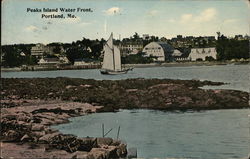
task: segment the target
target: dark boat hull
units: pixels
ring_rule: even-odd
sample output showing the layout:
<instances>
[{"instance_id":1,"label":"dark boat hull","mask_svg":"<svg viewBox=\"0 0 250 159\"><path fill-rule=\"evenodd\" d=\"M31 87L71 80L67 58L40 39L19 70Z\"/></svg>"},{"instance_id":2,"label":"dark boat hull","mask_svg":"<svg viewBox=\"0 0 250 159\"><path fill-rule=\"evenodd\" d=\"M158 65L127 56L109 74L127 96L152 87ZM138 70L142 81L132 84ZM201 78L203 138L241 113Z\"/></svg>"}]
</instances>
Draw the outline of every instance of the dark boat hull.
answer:
<instances>
[{"instance_id":1,"label":"dark boat hull","mask_svg":"<svg viewBox=\"0 0 250 159\"><path fill-rule=\"evenodd\" d=\"M113 75L126 74L129 70L133 70L131 68L129 69L125 69L120 71L106 70L100 70L100 73L106 75Z\"/></svg>"}]
</instances>

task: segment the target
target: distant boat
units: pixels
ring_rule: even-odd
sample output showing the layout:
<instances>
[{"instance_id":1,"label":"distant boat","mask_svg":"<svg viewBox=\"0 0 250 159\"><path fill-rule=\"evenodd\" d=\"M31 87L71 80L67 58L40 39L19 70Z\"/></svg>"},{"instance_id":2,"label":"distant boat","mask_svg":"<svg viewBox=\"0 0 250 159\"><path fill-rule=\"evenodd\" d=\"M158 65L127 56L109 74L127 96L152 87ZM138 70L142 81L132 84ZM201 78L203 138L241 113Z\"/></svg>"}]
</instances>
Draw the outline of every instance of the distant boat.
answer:
<instances>
[{"instance_id":1,"label":"distant boat","mask_svg":"<svg viewBox=\"0 0 250 159\"><path fill-rule=\"evenodd\" d=\"M101 74L115 75L120 74L124 74L133 69L134 68L126 68L128 69L122 68L121 61L121 54L119 48L113 44L113 33L111 33L111 35L104 46L104 56L103 60L102 69L100 70Z\"/></svg>"}]
</instances>

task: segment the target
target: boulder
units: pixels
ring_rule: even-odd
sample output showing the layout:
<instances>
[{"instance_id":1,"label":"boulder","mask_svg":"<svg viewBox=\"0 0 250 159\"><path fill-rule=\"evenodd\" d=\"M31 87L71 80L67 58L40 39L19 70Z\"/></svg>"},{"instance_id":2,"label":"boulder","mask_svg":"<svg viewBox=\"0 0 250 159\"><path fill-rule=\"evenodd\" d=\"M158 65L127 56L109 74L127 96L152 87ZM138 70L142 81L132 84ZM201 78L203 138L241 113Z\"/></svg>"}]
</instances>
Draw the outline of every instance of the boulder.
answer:
<instances>
[{"instance_id":1,"label":"boulder","mask_svg":"<svg viewBox=\"0 0 250 159\"><path fill-rule=\"evenodd\" d=\"M23 142L33 141L33 138L26 134L19 140Z\"/></svg>"},{"instance_id":2,"label":"boulder","mask_svg":"<svg viewBox=\"0 0 250 159\"><path fill-rule=\"evenodd\" d=\"M117 156L122 157L126 157L127 153L127 145L125 144L120 144L117 148Z\"/></svg>"},{"instance_id":3,"label":"boulder","mask_svg":"<svg viewBox=\"0 0 250 159\"><path fill-rule=\"evenodd\" d=\"M78 138L80 139L76 139L78 140L80 145L79 144L78 150L83 151L87 151L89 152L93 147L97 147L97 139L95 138Z\"/></svg>"},{"instance_id":4,"label":"boulder","mask_svg":"<svg viewBox=\"0 0 250 159\"><path fill-rule=\"evenodd\" d=\"M94 159L108 159L109 157L109 151L105 149L101 148L94 148L90 151L89 155L92 155Z\"/></svg>"},{"instance_id":5,"label":"boulder","mask_svg":"<svg viewBox=\"0 0 250 159\"><path fill-rule=\"evenodd\" d=\"M55 133L47 134L39 138L39 142L44 143L49 143L51 139L57 135L59 135L59 132L53 132Z\"/></svg>"},{"instance_id":6,"label":"boulder","mask_svg":"<svg viewBox=\"0 0 250 159\"><path fill-rule=\"evenodd\" d=\"M33 124L31 130L34 131L39 131L44 130L44 126L39 124Z\"/></svg>"},{"instance_id":7,"label":"boulder","mask_svg":"<svg viewBox=\"0 0 250 159\"><path fill-rule=\"evenodd\" d=\"M97 138L97 144L98 146L105 145L111 145L113 143L113 139L111 138Z\"/></svg>"}]
</instances>

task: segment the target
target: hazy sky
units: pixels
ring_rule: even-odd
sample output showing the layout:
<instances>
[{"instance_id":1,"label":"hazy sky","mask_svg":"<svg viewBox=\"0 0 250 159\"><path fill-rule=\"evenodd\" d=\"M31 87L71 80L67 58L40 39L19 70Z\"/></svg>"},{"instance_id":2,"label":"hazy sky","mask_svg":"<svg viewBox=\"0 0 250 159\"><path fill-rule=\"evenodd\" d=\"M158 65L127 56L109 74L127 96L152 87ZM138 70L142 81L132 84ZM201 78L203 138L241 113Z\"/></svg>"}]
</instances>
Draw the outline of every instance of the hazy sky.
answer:
<instances>
[{"instance_id":1,"label":"hazy sky","mask_svg":"<svg viewBox=\"0 0 250 159\"><path fill-rule=\"evenodd\" d=\"M215 36L218 31L228 36L232 36L236 34L249 34L250 21L250 6L248 0L2 0L2 44L27 43L31 43L70 42L82 39L84 37L91 39L98 39L102 38L107 39L112 31L115 38L118 38L120 33L121 38L132 36L136 31L139 35L146 34L162 37L170 38L180 34L186 36L198 36L211 35ZM58 12L47 13L41 12L27 12L27 8L39 9L48 8L69 8L73 9L78 8L91 8L94 12L72 12L78 18L52 19L41 18L41 14L63 14L66 18L68 13Z\"/></svg>"}]
</instances>

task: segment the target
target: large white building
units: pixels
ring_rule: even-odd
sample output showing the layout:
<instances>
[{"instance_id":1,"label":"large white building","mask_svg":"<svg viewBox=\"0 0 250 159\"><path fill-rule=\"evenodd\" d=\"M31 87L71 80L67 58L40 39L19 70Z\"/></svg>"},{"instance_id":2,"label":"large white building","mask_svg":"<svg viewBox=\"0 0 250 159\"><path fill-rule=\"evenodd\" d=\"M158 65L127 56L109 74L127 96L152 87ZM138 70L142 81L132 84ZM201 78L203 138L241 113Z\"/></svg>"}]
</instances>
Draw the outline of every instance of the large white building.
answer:
<instances>
[{"instance_id":1,"label":"large white building","mask_svg":"<svg viewBox=\"0 0 250 159\"><path fill-rule=\"evenodd\" d=\"M38 45L37 43L35 47L34 45L31 49L31 55L34 56L39 57L43 56L44 53L48 50L44 44L38 43Z\"/></svg>"},{"instance_id":2,"label":"large white building","mask_svg":"<svg viewBox=\"0 0 250 159\"><path fill-rule=\"evenodd\" d=\"M145 54L145 56L151 56L155 57L155 61L161 61L159 62L166 61L170 61L171 59L171 55L174 51L174 48L170 45L164 42L152 42L148 44L144 47L142 52L146 53Z\"/></svg>"},{"instance_id":3,"label":"large white building","mask_svg":"<svg viewBox=\"0 0 250 159\"><path fill-rule=\"evenodd\" d=\"M200 59L204 61L206 60L206 57L214 57L212 58L217 59L217 55L216 48L212 47L214 48L195 48L191 49L191 53L189 54L188 59L192 61L197 61L195 60Z\"/></svg>"},{"instance_id":4,"label":"large white building","mask_svg":"<svg viewBox=\"0 0 250 159\"><path fill-rule=\"evenodd\" d=\"M120 50L123 55L136 54L143 49L143 43L141 42L126 42L122 43L122 45L118 46Z\"/></svg>"}]
</instances>

